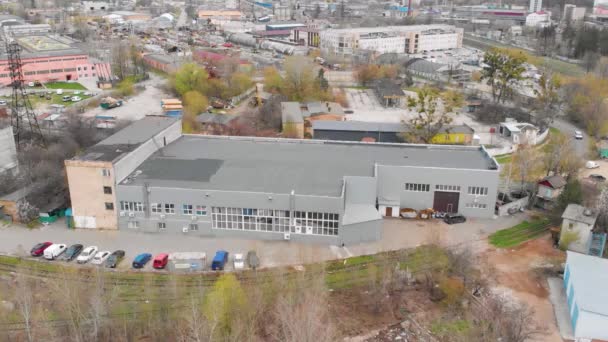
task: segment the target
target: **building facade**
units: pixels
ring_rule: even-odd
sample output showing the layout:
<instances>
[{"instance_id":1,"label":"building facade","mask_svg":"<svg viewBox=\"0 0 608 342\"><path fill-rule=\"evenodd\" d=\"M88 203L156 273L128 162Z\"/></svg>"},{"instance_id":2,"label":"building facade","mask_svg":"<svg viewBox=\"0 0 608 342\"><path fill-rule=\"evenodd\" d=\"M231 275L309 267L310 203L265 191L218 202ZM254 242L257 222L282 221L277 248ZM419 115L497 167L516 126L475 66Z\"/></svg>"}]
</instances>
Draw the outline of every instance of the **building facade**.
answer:
<instances>
[{"instance_id":1,"label":"building facade","mask_svg":"<svg viewBox=\"0 0 608 342\"><path fill-rule=\"evenodd\" d=\"M598 341L604 341L608 340L608 295L605 290L608 286L608 259L595 257L568 251L563 281L567 300L567 306L575 340Z\"/></svg>"},{"instance_id":2,"label":"building facade","mask_svg":"<svg viewBox=\"0 0 608 342\"><path fill-rule=\"evenodd\" d=\"M585 7L578 7L575 5L571 4L567 4L565 5L564 6L564 10L562 18L562 21L568 23L572 23L584 20L586 9Z\"/></svg>"},{"instance_id":3,"label":"building facade","mask_svg":"<svg viewBox=\"0 0 608 342\"><path fill-rule=\"evenodd\" d=\"M145 135L154 135L150 149L138 153L148 142L140 142L132 151L119 157L97 155L123 139L114 136L76 160L66 162L67 166L82 171L88 165L70 165L84 162L90 166L99 160L112 163L113 167L109 184L114 186L112 196L115 210L104 209L110 200L84 194L99 193L105 185L100 182L79 183L72 180L75 170L67 170L75 217L89 217L101 213L114 214L113 229L125 229L158 234L185 234L199 236L226 236L336 244L350 244L378 240L381 236L381 216L398 216L400 208L424 209L434 207L441 211L460 212L467 216L487 218L493 216L499 174L498 165L482 147L388 144L216 136L180 135L176 127L171 125L165 129ZM91 177L109 166L99 165L91 173L77 178ZM166 145L158 140L170 135ZM106 227L97 224L87 227Z\"/></svg>"},{"instance_id":4,"label":"building facade","mask_svg":"<svg viewBox=\"0 0 608 342\"><path fill-rule=\"evenodd\" d=\"M530 0L529 3L529 12L533 13L536 12L541 11L542 7L542 0Z\"/></svg>"},{"instance_id":5,"label":"building facade","mask_svg":"<svg viewBox=\"0 0 608 342\"><path fill-rule=\"evenodd\" d=\"M319 34L319 46L323 52L344 55L351 55L361 50L372 51L380 54L387 53L415 53L427 51L462 48L463 29L448 25L414 25L412 26L393 26L368 28L334 29L323 30Z\"/></svg>"},{"instance_id":6,"label":"building facade","mask_svg":"<svg viewBox=\"0 0 608 342\"><path fill-rule=\"evenodd\" d=\"M87 150L83 155L65 161L66 171L73 212L74 224L75 228L92 228L117 229L117 217L116 184L123 179L148 157L160 148L173 141L181 134L181 120L168 117L147 117L138 121Z\"/></svg>"}]
</instances>

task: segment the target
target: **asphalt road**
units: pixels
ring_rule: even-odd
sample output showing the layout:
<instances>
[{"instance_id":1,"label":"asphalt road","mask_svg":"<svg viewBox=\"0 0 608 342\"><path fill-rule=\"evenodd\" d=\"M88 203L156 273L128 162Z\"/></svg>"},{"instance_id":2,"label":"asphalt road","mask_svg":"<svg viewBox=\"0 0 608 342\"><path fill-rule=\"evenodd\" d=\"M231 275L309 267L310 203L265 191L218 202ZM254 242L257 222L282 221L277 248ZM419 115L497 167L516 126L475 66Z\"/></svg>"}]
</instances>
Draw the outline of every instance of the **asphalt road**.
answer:
<instances>
[{"instance_id":1,"label":"asphalt road","mask_svg":"<svg viewBox=\"0 0 608 342\"><path fill-rule=\"evenodd\" d=\"M586 132L582 129L567 121L563 119L555 119L551 126L561 131L562 133L571 138L570 142L574 147L578 154L583 157L587 155L589 137ZM583 134L583 139L579 140L574 139L574 133L577 129L579 131Z\"/></svg>"}]
</instances>

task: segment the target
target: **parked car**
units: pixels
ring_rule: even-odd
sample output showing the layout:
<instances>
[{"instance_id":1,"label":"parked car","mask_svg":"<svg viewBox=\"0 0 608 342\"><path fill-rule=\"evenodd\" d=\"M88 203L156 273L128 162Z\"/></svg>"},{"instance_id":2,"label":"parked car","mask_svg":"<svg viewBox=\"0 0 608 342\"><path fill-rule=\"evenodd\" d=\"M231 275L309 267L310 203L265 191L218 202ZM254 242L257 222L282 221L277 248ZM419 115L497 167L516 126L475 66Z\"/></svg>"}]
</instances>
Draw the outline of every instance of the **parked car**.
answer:
<instances>
[{"instance_id":1,"label":"parked car","mask_svg":"<svg viewBox=\"0 0 608 342\"><path fill-rule=\"evenodd\" d=\"M247 263L249 267L255 270L258 266L259 267L260 262L258 257L255 251L249 251L247 254Z\"/></svg>"},{"instance_id":2,"label":"parked car","mask_svg":"<svg viewBox=\"0 0 608 342\"><path fill-rule=\"evenodd\" d=\"M72 96L71 98L71 102L78 102L82 100L83 99L79 96Z\"/></svg>"},{"instance_id":3,"label":"parked car","mask_svg":"<svg viewBox=\"0 0 608 342\"><path fill-rule=\"evenodd\" d=\"M132 264L133 268L142 268L149 262L152 257L153 256L149 253L143 253L136 256Z\"/></svg>"},{"instance_id":4,"label":"parked car","mask_svg":"<svg viewBox=\"0 0 608 342\"><path fill-rule=\"evenodd\" d=\"M110 251L100 251L96 253L91 262L91 264L100 265L104 263L107 260L111 253Z\"/></svg>"},{"instance_id":5,"label":"parked car","mask_svg":"<svg viewBox=\"0 0 608 342\"><path fill-rule=\"evenodd\" d=\"M243 254L239 253L235 253L234 256L233 263L235 271L236 270L240 270L244 269L245 265Z\"/></svg>"},{"instance_id":6,"label":"parked car","mask_svg":"<svg viewBox=\"0 0 608 342\"><path fill-rule=\"evenodd\" d=\"M582 140L583 138L582 132L577 130L574 133L574 138L578 140Z\"/></svg>"},{"instance_id":7,"label":"parked car","mask_svg":"<svg viewBox=\"0 0 608 342\"><path fill-rule=\"evenodd\" d=\"M82 93L79 91L75 91L74 90L73 95L79 95Z\"/></svg>"},{"instance_id":8,"label":"parked car","mask_svg":"<svg viewBox=\"0 0 608 342\"><path fill-rule=\"evenodd\" d=\"M83 245L81 244L75 244L68 247L65 252L62 256L62 259L66 261L70 261L77 257L83 249Z\"/></svg>"},{"instance_id":9,"label":"parked car","mask_svg":"<svg viewBox=\"0 0 608 342\"><path fill-rule=\"evenodd\" d=\"M63 94L63 90L61 89L57 89L56 92L57 95L62 95Z\"/></svg>"},{"instance_id":10,"label":"parked car","mask_svg":"<svg viewBox=\"0 0 608 342\"><path fill-rule=\"evenodd\" d=\"M96 254L98 250L98 246L90 246L86 248L85 248L82 252L77 258L77 263L82 264L86 263L93 259Z\"/></svg>"},{"instance_id":11,"label":"parked car","mask_svg":"<svg viewBox=\"0 0 608 342\"><path fill-rule=\"evenodd\" d=\"M43 255L45 259L49 260L53 260L57 258L59 256L66 251L68 245L64 244L52 244L52 245L45 249Z\"/></svg>"},{"instance_id":12,"label":"parked car","mask_svg":"<svg viewBox=\"0 0 608 342\"><path fill-rule=\"evenodd\" d=\"M34 87L35 85L35 83L33 82L28 82L28 86L30 87Z\"/></svg>"},{"instance_id":13,"label":"parked car","mask_svg":"<svg viewBox=\"0 0 608 342\"><path fill-rule=\"evenodd\" d=\"M587 161L585 165L586 168L588 169L592 169L599 168L600 166L597 162L591 161Z\"/></svg>"},{"instance_id":14,"label":"parked car","mask_svg":"<svg viewBox=\"0 0 608 342\"><path fill-rule=\"evenodd\" d=\"M169 255L165 253L161 253L154 257L153 264L153 268L158 269L164 269L166 266L168 262Z\"/></svg>"},{"instance_id":15,"label":"parked car","mask_svg":"<svg viewBox=\"0 0 608 342\"><path fill-rule=\"evenodd\" d=\"M466 218L461 214L457 213L449 213L445 215L444 220L447 224L451 224L462 223L466 222Z\"/></svg>"},{"instance_id":16,"label":"parked car","mask_svg":"<svg viewBox=\"0 0 608 342\"><path fill-rule=\"evenodd\" d=\"M7 101L3 100L0 100L0 105L7 105Z\"/></svg>"},{"instance_id":17,"label":"parked car","mask_svg":"<svg viewBox=\"0 0 608 342\"><path fill-rule=\"evenodd\" d=\"M73 97L67 96L63 96L62 99L63 102L70 102L72 98Z\"/></svg>"},{"instance_id":18,"label":"parked car","mask_svg":"<svg viewBox=\"0 0 608 342\"><path fill-rule=\"evenodd\" d=\"M228 260L228 255L230 254L226 251L220 250L218 251L217 251L212 262L211 269L214 270L224 270L224 268Z\"/></svg>"},{"instance_id":19,"label":"parked car","mask_svg":"<svg viewBox=\"0 0 608 342\"><path fill-rule=\"evenodd\" d=\"M105 266L109 268L115 268L125 256L125 251L121 250L116 250L118 251L115 251L108 257L106 261Z\"/></svg>"},{"instance_id":20,"label":"parked car","mask_svg":"<svg viewBox=\"0 0 608 342\"><path fill-rule=\"evenodd\" d=\"M50 242L44 242L36 244L31 250L30 253L33 256L39 256L43 255L45 249L52 245L54 243Z\"/></svg>"},{"instance_id":21,"label":"parked car","mask_svg":"<svg viewBox=\"0 0 608 342\"><path fill-rule=\"evenodd\" d=\"M595 181L602 182L606 181L606 177L603 176L599 174L590 174L589 177L590 179Z\"/></svg>"}]
</instances>

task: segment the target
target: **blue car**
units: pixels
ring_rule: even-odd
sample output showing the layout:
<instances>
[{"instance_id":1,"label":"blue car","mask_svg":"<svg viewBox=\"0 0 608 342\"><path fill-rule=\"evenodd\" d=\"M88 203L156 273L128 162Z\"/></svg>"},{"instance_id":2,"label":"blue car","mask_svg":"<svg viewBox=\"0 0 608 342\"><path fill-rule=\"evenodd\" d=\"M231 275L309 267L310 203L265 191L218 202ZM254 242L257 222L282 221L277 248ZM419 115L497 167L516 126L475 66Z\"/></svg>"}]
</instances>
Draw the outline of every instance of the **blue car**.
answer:
<instances>
[{"instance_id":1,"label":"blue car","mask_svg":"<svg viewBox=\"0 0 608 342\"><path fill-rule=\"evenodd\" d=\"M149 253L143 253L136 256L132 264L133 268L142 268L149 262L152 257L153 256Z\"/></svg>"}]
</instances>

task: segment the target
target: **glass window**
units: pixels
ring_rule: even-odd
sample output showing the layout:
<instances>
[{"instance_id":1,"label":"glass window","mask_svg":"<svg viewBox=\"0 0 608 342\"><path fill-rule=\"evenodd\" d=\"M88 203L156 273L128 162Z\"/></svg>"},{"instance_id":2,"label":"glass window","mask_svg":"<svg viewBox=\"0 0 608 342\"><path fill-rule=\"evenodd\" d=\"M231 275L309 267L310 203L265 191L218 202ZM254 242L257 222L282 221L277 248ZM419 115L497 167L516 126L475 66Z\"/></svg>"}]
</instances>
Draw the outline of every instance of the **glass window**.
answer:
<instances>
[{"instance_id":1,"label":"glass window","mask_svg":"<svg viewBox=\"0 0 608 342\"><path fill-rule=\"evenodd\" d=\"M112 188L108 186L104 186L103 188L104 194L112 194Z\"/></svg>"},{"instance_id":2,"label":"glass window","mask_svg":"<svg viewBox=\"0 0 608 342\"><path fill-rule=\"evenodd\" d=\"M113 203L109 202L105 202L105 206L106 210L114 210L114 206Z\"/></svg>"},{"instance_id":3,"label":"glass window","mask_svg":"<svg viewBox=\"0 0 608 342\"><path fill-rule=\"evenodd\" d=\"M193 205L189 204L183 204L182 209L183 214L186 215L192 215L193 213Z\"/></svg>"},{"instance_id":4,"label":"glass window","mask_svg":"<svg viewBox=\"0 0 608 342\"><path fill-rule=\"evenodd\" d=\"M198 231L198 224L189 224L189 230L192 231Z\"/></svg>"},{"instance_id":5,"label":"glass window","mask_svg":"<svg viewBox=\"0 0 608 342\"><path fill-rule=\"evenodd\" d=\"M206 206L198 205L196 207L196 215L199 216L206 216L207 214L207 210Z\"/></svg>"},{"instance_id":6,"label":"glass window","mask_svg":"<svg viewBox=\"0 0 608 342\"><path fill-rule=\"evenodd\" d=\"M164 222L159 222L157 223L158 229L162 230L166 229L166 223Z\"/></svg>"},{"instance_id":7,"label":"glass window","mask_svg":"<svg viewBox=\"0 0 608 342\"><path fill-rule=\"evenodd\" d=\"M163 205L158 203L151 203L151 212L154 213L162 213L162 209Z\"/></svg>"},{"instance_id":8,"label":"glass window","mask_svg":"<svg viewBox=\"0 0 608 342\"><path fill-rule=\"evenodd\" d=\"M174 204L166 203L165 206L165 213L168 214L175 214L175 206Z\"/></svg>"}]
</instances>

